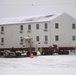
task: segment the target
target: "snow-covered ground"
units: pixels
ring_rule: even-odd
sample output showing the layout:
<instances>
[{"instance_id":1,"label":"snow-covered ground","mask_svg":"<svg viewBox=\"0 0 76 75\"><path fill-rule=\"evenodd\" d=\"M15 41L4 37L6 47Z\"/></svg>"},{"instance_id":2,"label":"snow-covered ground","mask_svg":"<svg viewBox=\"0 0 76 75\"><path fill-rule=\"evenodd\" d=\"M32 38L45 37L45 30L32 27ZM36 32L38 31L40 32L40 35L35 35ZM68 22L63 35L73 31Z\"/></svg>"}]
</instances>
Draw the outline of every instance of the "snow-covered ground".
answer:
<instances>
[{"instance_id":1,"label":"snow-covered ground","mask_svg":"<svg viewBox=\"0 0 76 75\"><path fill-rule=\"evenodd\" d=\"M36 56L33 58L28 57L14 58L0 58L0 75L76 75L76 54L72 55L73 54L69 55L56 55L42 56Z\"/></svg>"}]
</instances>

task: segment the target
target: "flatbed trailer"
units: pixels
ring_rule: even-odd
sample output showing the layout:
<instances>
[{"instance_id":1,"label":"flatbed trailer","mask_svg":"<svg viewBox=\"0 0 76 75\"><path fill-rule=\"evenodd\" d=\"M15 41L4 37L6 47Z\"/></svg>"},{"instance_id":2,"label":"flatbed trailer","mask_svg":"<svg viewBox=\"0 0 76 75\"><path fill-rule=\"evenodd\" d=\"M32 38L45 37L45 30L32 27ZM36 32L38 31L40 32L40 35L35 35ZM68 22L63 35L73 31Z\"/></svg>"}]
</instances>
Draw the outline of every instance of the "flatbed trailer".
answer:
<instances>
[{"instance_id":1,"label":"flatbed trailer","mask_svg":"<svg viewBox=\"0 0 76 75\"><path fill-rule=\"evenodd\" d=\"M66 55L64 54L69 54L69 51L74 51L75 53L76 47L48 47L50 48L47 47L45 48L43 48L43 50L41 54L42 55L53 55L54 53L58 53L60 55L64 55L62 54Z\"/></svg>"},{"instance_id":2,"label":"flatbed trailer","mask_svg":"<svg viewBox=\"0 0 76 75\"><path fill-rule=\"evenodd\" d=\"M33 46L30 50L30 48L0 48L0 55L5 56L3 57L7 57L18 56L16 57L21 56L21 55L24 51L28 57L30 54L30 52L34 54L35 55L37 55L37 52ZM60 55L62 55L65 54L63 55L67 54L68 56L70 50L71 51L75 51L76 49L76 47L59 47L55 46L53 47L42 47L42 51L41 55L54 55L52 54L56 53ZM38 50L40 49L39 47Z\"/></svg>"},{"instance_id":3,"label":"flatbed trailer","mask_svg":"<svg viewBox=\"0 0 76 75\"><path fill-rule=\"evenodd\" d=\"M34 54L35 55L37 55L37 51L36 53L35 48L31 48L31 51L30 48L0 48L0 55L4 56L5 57L17 57L21 56L22 53L26 53L27 56L30 56L30 52Z\"/></svg>"}]
</instances>

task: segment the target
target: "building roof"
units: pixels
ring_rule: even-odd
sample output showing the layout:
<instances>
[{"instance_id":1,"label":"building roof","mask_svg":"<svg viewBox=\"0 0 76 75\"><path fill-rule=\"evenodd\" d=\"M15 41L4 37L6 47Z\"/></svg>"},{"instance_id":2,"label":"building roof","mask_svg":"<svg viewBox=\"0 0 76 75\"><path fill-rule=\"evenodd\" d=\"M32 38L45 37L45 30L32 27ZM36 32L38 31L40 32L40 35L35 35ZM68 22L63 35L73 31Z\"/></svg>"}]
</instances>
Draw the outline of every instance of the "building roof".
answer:
<instances>
[{"instance_id":1,"label":"building roof","mask_svg":"<svg viewBox=\"0 0 76 75\"><path fill-rule=\"evenodd\" d=\"M50 21L60 15L62 14L52 14L50 15L46 15L40 16L28 17L18 17L6 18L1 18L0 21L0 25L5 25L12 24L25 23L32 23L37 22Z\"/></svg>"}]
</instances>

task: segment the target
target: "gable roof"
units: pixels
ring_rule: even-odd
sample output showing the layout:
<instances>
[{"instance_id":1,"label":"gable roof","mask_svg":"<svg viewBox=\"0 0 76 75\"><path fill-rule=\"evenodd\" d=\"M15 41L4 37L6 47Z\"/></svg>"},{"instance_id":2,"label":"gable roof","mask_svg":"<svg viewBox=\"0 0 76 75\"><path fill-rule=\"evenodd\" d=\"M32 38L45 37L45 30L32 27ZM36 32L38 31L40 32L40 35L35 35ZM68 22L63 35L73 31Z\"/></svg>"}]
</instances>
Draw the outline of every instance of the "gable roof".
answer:
<instances>
[{"instance_id":1,"label":"gable roof","mask_svg":"<svg viewBox=\"0 0 76 75\"><path fill-rule=\"evenodd\" d=\"M50 21L59 16L64 13L59 13L61 14L56 14L46 15L40 16L28 17L16 17L8 18L4 18L0 19L0 25L4 25L13 24L26 23L30 23L39 22Z\"/></svg>"}]
</instances>

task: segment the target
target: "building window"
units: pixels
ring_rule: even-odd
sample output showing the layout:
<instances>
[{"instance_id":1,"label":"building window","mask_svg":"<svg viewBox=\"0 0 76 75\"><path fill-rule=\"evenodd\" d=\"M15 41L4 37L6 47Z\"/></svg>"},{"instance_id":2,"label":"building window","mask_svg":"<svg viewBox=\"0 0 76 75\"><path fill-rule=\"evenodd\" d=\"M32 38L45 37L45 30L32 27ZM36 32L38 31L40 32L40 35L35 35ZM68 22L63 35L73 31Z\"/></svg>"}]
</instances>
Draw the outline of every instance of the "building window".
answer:
<instances>
[{"instance_id":1,"label":"building window","mask_svg":"<svg viewBox=\"0 0 76 75\"><path fill-rule=\"evenodd\" d=\"M72 40L75 41L76 40L76 36L72 36Z\"/></svg>"},{"instance_id":2,"label":"building window","mask_svg":"<svg viewBox=\"0 0 76 75\"><path fill-rule=\"evenodd\" d=\"M31 30L31 25L28 25L28 30Z\"/></svg>"},{"instance_id":3,"label":"building window","mask_svg":"<svg viewBox=\"0 0 76 75\"><path fill-rule=\"evenodd\" d=\"M23 39L24 38L20 37L20 44L23 45Z\"/></svg>"},{"instance_id":4,"label":"building window","mask_svg":"<svg viewBox=\"0 0 76 75\"><path fill-rule=\"evenodd\" d=\"M46 22L45 24L45 29L47 29L48 28L48 24Z\"/></svg>"},{"instance_id":5,"label":"building window","mask_svg":"<svg viewBox=\"0 0 76 75\"><path fill-rule=\"evenodd\" d=\"M1 30L2 31L4 31L4 27L2 25Z\"/></svg>"},{"instance_id":6,"label":"building window","mask_svg":"<svg viewBox=\"0 0 76 75\"><path fill-rule=\"evenodd\" d=\"M23 25L21 25L20 28L20 30L23 30Z\"/></svg>"},{"instance_id":7,"label":"building window","mask_svg":"<svg viewBox=\"0 0 76 75\"><path fill-rule=\"evenodd\" d=\"M58 29L59 28L59 24L57 23L55 23L55 28Z\"/></svg>"},{"instance_id":8,"label":"building window","mask_svg":"<svg viewBox=\"0 0 76 75\"><path fill-rule=\"evenodd\" d=\"M72 23L72 29L75 29L76 28L74 23L73 25Z\"/></svg>"},{"instance_id":9,"label":"building window","mask_svg":"<svg viewBox=\"0 0 76 75\"><path fill-rule=\"evenodd\" d=\"M48 41L48 36L45 36L45 41Z\"/></svg>"},{"instance_id":10,"label":"building window","mask_svg":"<svg viewBox=\"0 0 76 75\"><path fill-rule=\"evenodd\" d=\"M5 44L4 43L4 38L1 38L1 45Z\"/></svg>"},{"instance_id":11,"label":"building window","mask_svg":"<svg viewBox=\"0 0 76 75\"><path fill-rule=\"evenodd\" d=\"M39 29L39 24L36 24L36 29Z\"/></svg>"},{"instance_id":12,"label":"building window","mask_svg":"<svg viewBox=\"0 0 76 75\"><path fill-rule=\"evenodd\" d=\"M59 41L59 36L57 34L55 37L55 41Z\"/></svg>"},{"instance_id":13,"label":"building window","mask_svg":"<svg viewBox=\"0 0 76 75\"><path fill-rule=\"evenodd\" d=\"M39 36L36 36L36 41L39 41Z\"/></svg>"}]
</instances>

